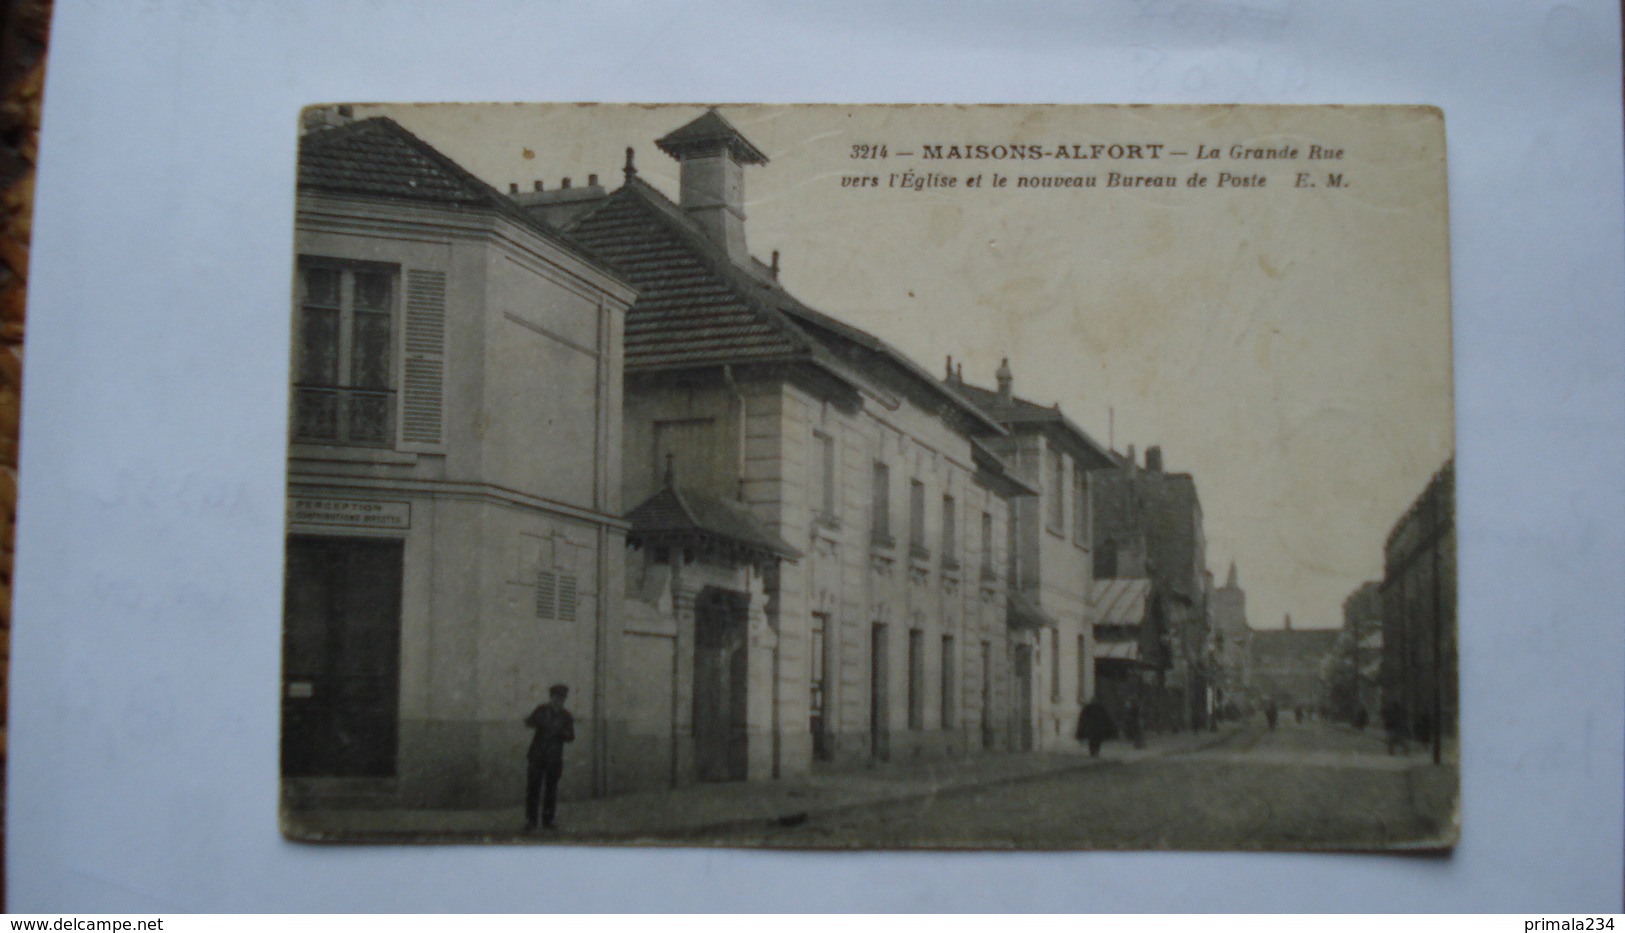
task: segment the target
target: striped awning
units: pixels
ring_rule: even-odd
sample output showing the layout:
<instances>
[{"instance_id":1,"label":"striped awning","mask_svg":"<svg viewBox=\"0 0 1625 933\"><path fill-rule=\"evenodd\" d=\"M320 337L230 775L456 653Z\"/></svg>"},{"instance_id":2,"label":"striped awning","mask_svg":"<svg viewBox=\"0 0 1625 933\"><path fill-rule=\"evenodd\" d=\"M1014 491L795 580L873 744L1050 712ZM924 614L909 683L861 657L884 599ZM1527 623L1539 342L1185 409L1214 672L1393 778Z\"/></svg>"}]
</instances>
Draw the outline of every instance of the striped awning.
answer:
<instances>
[{"instance_id":1,"label":"striped awning","mask_svg":"<svg viewBox=\"0 0 1625 933\"><path fill-rule=\"evenodd\" d=\"M1120 579L1097 579L1091 585L1090 598L1096 624L1111 625L1137 625L1144 621L1151 583L1149 579L1124 578Z\"/></svg>"}]
</instances>

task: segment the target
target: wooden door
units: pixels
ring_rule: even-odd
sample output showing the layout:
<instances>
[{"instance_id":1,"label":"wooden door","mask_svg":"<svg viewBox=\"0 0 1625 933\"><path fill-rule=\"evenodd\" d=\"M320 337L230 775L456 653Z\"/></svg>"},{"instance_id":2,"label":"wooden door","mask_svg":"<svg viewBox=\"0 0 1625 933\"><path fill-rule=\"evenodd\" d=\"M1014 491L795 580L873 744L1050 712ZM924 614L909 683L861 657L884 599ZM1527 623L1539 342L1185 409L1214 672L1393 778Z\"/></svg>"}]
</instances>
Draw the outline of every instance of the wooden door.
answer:
<instances>
[{"instance_id":1,"label":"wooden door","mask_svg":"<svg viewBox=\"0 0 1625 933\"><path fill-rule=\"evenodd\" d=\"M694 735L696 770L701 781L745 780L748 766L746 720L748 595L709 587L696 599L696 625L694 679Z\"/></svg>"},{"instance_id":2,"label":"wooden door","mask_svg":"<svg viewBox=\"0 0 1625 933\"><path fill-rule=\"evenodd\" d=\"M283 681L282 775L290 777L390 777L396 773L401 593L403 543L399 541L294 536L289 539L285 577L285 613Z\"/></svg>"}]
</instances>

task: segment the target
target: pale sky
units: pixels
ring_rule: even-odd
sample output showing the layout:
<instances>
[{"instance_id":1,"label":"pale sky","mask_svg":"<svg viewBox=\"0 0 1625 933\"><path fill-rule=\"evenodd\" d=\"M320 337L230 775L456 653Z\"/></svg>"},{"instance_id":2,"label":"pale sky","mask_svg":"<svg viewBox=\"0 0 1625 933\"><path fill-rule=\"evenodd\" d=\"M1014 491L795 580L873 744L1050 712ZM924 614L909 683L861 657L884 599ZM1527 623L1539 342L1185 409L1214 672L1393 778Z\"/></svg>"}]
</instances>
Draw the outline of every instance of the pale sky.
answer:
<instances>
[{"instance_id":1,"label":"pale sky","mask_svg":"<svg viewBox=\"0 0 1625 933\"><path fill-rule=\"evenodd\" d=\"M747 239L758 258L781 250L781 282L807 304L880 336L938 375L947 354L963 362L966 380L991 387L1000 357L1010 357L1017 395L1061 409L1104 444L1163 447L1165 470L1194 474L1205 513L1209 566L1221 585L1231 559L1237 562L1253 628L1276 627L1289 611L1297 628L1337 626L1343 598L1364 580L1381 578L1383 543L1391 526L1453 450L1448 264L1442 118L1421 108L1279 107L724 107L720 111L771 160L746 170ZM609 187L619 186L625 146L635 146L640 175L676 200L678 167L652 141L704 112L700 106L440 106L358 107L357 116L385 113L499 189L597 175ZM1163 143L1160 160L921 160L921 145L1066 145ZM966 188L914 190L885 187L889 176L910 169L954 176L1099 175L1101 188ZM1111 172L1177 177L1176 189L1104 187ZM1232 160L1227 154L1235 146L1299 150L1296 159ZM1214 188L1220 173L1267 176L1265 188ZM887 159L852 159L853 144L885 144ZM845 175L876 175L880 189L841 187ZM1344 150L1341 160L1307 160L1309 145ZM1197 145L1220 149L1225 158L1195 161ZM1211 178L1204 190L1182 186L1196 170ZM1307 172L1317 188L1294 189L1297 172ZM1344 189L1325 188L1329 171L1343 175Z\"/></svg>"}]
</instances>

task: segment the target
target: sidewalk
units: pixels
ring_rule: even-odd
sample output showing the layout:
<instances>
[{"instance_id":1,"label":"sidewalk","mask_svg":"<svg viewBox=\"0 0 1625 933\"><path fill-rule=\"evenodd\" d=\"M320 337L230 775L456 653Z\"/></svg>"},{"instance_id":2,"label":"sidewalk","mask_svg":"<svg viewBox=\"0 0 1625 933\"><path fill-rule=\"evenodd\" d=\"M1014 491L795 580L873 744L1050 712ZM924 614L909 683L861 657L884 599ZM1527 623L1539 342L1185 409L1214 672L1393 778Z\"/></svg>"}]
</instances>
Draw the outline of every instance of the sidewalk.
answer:
<instances>
[{"instance_id":1,"label":"sidewalk","mask_svg":"<svg viewBox=\"0 0 1625 933\"><path fill-rule=\"evenodd\" d=\"M1048 777L1070 771L1128 763L1200 750L1224 743L1237 734L1235 725L1213 732L1152 736L1140 751L1121 741L1107 743L1100 757L1092 759L1080 748L1034 753L1007 753L959 759L889 763L855 770L819 770L809 775L775 781L709 783L595 799L560 802L560 830L524 835L522 807L487 810L301 810L285 814L284 830L294 837L322 841L396 841L405 836L441 842L530 841L573 843L655 841L669 843L685 840L703 843L704 836L767 824L796 825L816 815Z\"/></svg>"}]
</instances>

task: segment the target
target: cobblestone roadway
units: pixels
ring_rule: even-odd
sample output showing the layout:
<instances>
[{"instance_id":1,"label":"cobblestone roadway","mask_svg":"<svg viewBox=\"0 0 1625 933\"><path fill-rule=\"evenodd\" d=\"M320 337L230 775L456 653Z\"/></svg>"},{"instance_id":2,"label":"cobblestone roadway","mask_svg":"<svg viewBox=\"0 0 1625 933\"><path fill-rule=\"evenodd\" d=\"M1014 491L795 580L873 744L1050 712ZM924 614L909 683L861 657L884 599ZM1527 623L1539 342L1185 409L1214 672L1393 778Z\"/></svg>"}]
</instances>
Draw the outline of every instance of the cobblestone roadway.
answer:
<instances>
[{"instance_id":1,"label":"cobblestone roadway","mask_svg":"<svg viewBox=\"0 0 1625 933\"><path fill-rule=\"evenodd\" d=\"M1448 780L1430 765L1414 770L1422 758L1388 757L1378 735L1358 734L1313 722L1304 724L1284 723L1272 734L1259 725L1246 727L1215 748L1136 762L1113 763L1035 780L935 796L919 801L816 816L799 826L745 831L716 840L728 844L826 847L868 843L896 847L1200 848L1367 848L1433 839L1448 816L1436 801L1450 797L1431 786Z\"/></svg>"}]
</instances>

